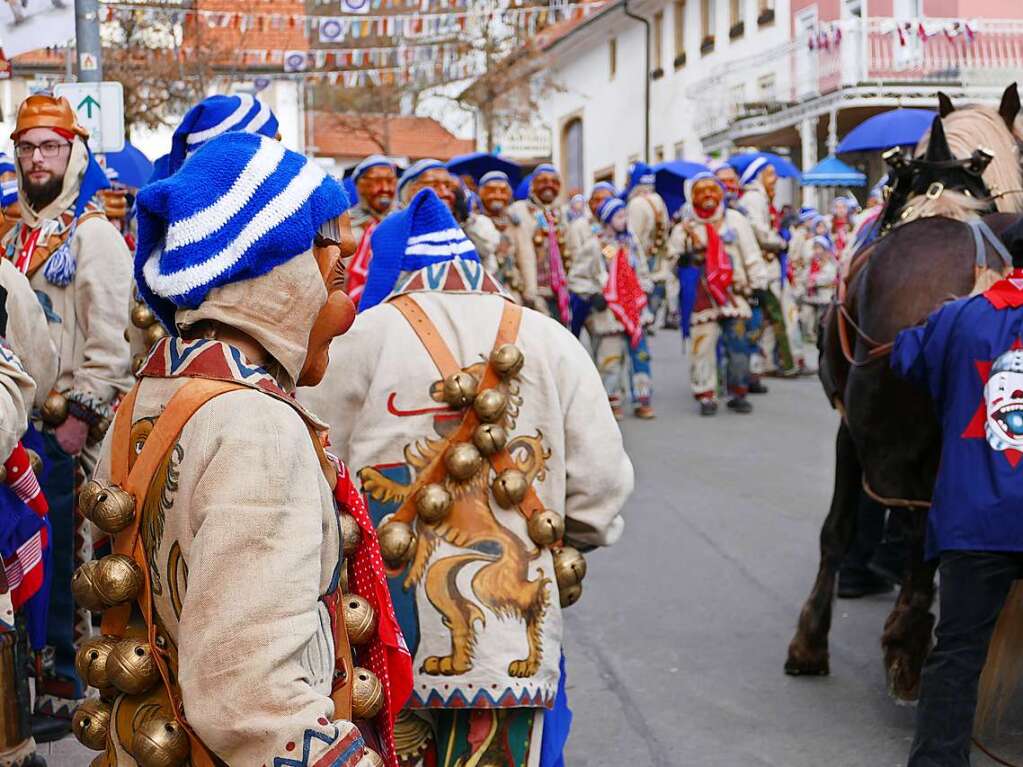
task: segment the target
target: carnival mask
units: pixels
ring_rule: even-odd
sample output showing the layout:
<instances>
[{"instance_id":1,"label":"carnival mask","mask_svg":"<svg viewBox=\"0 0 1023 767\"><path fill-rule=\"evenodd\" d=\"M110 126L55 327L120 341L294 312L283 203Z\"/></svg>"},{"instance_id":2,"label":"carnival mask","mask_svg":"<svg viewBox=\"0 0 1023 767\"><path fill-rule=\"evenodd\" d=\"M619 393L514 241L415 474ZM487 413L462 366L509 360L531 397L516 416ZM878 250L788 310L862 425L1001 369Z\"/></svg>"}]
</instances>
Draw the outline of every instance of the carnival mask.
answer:
<instances>
[{"instance_id":1,"label":"carnival mask","mask_svg":"<svg viewBox=\"0 0 1023 767\"><path fill-rule=\"evenodd\" d=\"M992 366L991 373L984 389L987 416L985 426L987 440L992 449L999 451L1012 450L1023 450L1023 350L1015 349L1007 352L999 357Z\"/></svg>"},{"instance_id":2,"label":"carnival mask","mask_svg":"<svg viewBox=\"0 0 1023 767\"><path fill-rule=\"evenodd\" d=\"M719 182L709 178L698 181L694 184L691 193L691 203L694 210L697 214L705 218L711 216L723 202L724 190Z\"/></svg>"},{"instance_id":3,"label":"carnival mask","mask_svg":"<svg viewBox=\"0 0 1023 767\"><path fill-rule=\"evenodd\" d=\"M534 176L532 183L532 193L545 205L549 205L555 201L560 193L561 187L561 180L556 174L550 173L540 173Z\"/></svg>"},{"instance_id":4,"label":"carnival mask","mask_svg":"<svg viewBox=\"0 0 1023 767\"><path fill-rule=\"evenodd\" d=\"M310 332L306 359L299 377L298 386L316 386L322 379L329 363L329 347L334 338L343 334L351 327L355 316L355 307L343 289L346 274L342 261L354 253L356 243L351 231L348 213L341 216L338 222L341 236L338 241L317 241L312 250L327 290L327 299L316 318Z\"/></svg>"},{"instance_id":5,"label":"carnival mask","mask_svg":"<svg viewBox=\"0 0 1023 767\"><path fill-rule=\"evenodd\" d=\"M510 186L502 181L495 181L486 184L481 187L479 191L479 196L485 210L488 214L495 215L499 214L510 204L512 196L512 191Z\"/></svg>"},{"instance_id":6,"label":"carnival mask","mask_svg":"<svg viewBox=\"0 0 1023 767\"><path fill-rule=\"evenodd\" d=\"M598 189L591 194L588 203L590 210L595 218L599 218L599 210L604 201L611 197L611 192L606 189Z\"/></svg>"},{"instance_id":7,"label":"carnival mask","mask_svg":"<svg viewBox=\"0 0 1023 767\"><path fill-rule=\"evenodd\" d=\"M777 179L777 174L773 166L767 165L760 174L760 179L768 198L773 200L775 194Z\"/></svg>"},{"instance_id":8,"label":"carnival mask","mask_svg":"<svg viewBox=\"0 0 1023 767\"><path fill-rule=\"evenodd\" d=\"M414 181L410 183L405 193L407 197L406 202L412 200L419 191L425 188L431 188L450 210L454 213L455 199L455 188L457 183L445 168L434 168L423 173Z\"/></svg>"},{"instance_id":9,"label":"carnival mask","mask_svg":"<svg viewBox=\"0 0 1023 767\"><path fill-rule=\"evenodd\" d=\"M376 214L385 214L391 207L396 193L397 181L397 176L393 168L385 166L379 166L368 169L358 180L356 187L359 198Z\"/></svg>"},{"instance_id":10,"label":"carnival mask","mask_svg":"<svg viewBox=\"0 0 1023 767\"><path fill-rule=\"evenodd\" d=\"M619 234L623 233L626 231L628 224L628 215L627 210L623 207L614 213L611 219L610 225L613 231Z\"/></svg>"},{"instance_id":11,"label":"carnival mask","mask_svg":"<svg viewBox=\"0 0 1023 767\"><path fill-rule=\"evenodd\" d=\"M740 180L738 175L734 169L729 167L719 169L715 174L727 193L734 196L738 196L740 189Z\"/></svg>"}]
</instances>

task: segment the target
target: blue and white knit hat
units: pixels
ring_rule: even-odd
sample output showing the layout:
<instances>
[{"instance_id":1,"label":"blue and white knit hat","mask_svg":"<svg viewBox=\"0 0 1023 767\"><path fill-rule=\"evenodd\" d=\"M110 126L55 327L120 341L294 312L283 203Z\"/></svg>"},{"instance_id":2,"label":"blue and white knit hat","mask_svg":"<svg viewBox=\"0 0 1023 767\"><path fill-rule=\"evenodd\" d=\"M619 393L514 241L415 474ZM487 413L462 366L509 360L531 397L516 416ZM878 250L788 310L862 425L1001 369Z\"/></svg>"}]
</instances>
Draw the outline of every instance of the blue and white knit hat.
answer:
<instances>
[{"instance_id":1,"label":"blue and white knit hat","mask_svg":"<svg viewBox=\"0 0 1023 767\"><path fill-rule=\"evenodd\" d=\"M745 186L754 182L765 169L769 165L769 161L763 157L756 157L747 167L740 177L740 183Z\"/></svg>"},{"instance_id":2,"label":"blue and white knit hat","mask_svg":"<svg viewBox=\"0 0 1023 767\"><path fill-rule=\"evenodd\" d=\"M830 237L822 235L818 235L813 238L814 244L830 252L834 251L834 244Z\"/></svg>"},{"instance_id":3,"label":"blue and white knit hat","mask_svg":"<svg viewBox=\"0 0 1023 767\"><path fill-rule=\"evenodd\" d=\"M400 199L404 189L410 184L428 171L439 168L446 168L446 166L438 160L430 158L426 158L418 161L407 168L398 181L397 191Z\"/></svg>"},{"instance_id":4,"label":"blue and white knit hat","mask_svg":"<svg viewBox=\"0 0 1023 767\"><path fill-rule=\"evenodd\" d=\"M479 187L482 187L487 184L492 183L503 183L511 187L510 177L505 172L498 170L493 170L484 174L479 181Z\"/></svg>"},{"instance_id":5,"label":"blue and white knit hat","mask_svg":"<svg viewBox=\"0 0 1023 767\"><path fill-rule=\"evenodd\" d=\"M617 196L618 192L614 185L610 182L602 181L594 184L594 185L591 191L591 197L599 191L608 191L613 196Z\"/></svg>"},{"instance_id":6,"label":"blue and white knit hat","mask_svg":"<svg viewBox=\"0 0 1023 767\"><path fill-rule=\"evenodd\" d=\"M138 196L138 245L135 257L135 276L141 296L168 329L173 329L176 308L197 308L213 288L261 276L309 249L320 226L343 213L350 205L343 188L308 158L288 150L276 140L248 133L230 132L205 143L178 172L141 190Z\"/></svg>"},{"instance_id":7,"label":"blue and white knit hat","mask_svg":"<svg viewBox=\"0 0 1023 767\"><path fill-rule=\"evenodd\" d=\"M174 174L188 157L208 141L227 132L244 132L274 138L278 131L278 120L268 106L249 94L217 95L208 97L190 109L174 133L168 164L168 174Z\"/></svg>"},{"instance_id":8,"label":"blue and white knit hat","mask_svg":"<svg viewBox=\"0 0 1023 767\"><path fill-rule=\"evenodd\" d=\"M412 271L458 258L478 262L479 258L471 242L465 235L448 208L431 188L421 189L404 209L388 216L377 226L371 237L372 259L363 295L359 303L359 312L364 311L384 301L393 290L402 272Z\"/></svg>"},{"instance_id":9,"label":"blue and white knit hat","mask_svg":"<svg viewBox=\"0 0 1023 767\"><path fill-rule=\"evenodd\" d=\"M552 174L560 178L560 173L554 165L550 163L542 163L536 167L531 175L534 177L540 174Z\"/></svg>"},{"instance_id":10,"label":"blue and white knit hat","mask_svg":"<svg viewBox=\"0 0 1023 767\"><path fill-rule=\"evenodd\" d=\"M598 215L603 223L609 224L616 212L625 208L626 204L618 197L610 197L601 204L598 210Z\"/></svg>"},{"instance_id":11,"label":"blue and white knit hat","mask_svg":"<svg viewBox=\"0 0 1023 767\"><path fill-rule=\"evenodd\" d=\"M816 208L809 206L805 206L800 209L799 218L799 223L807 223L814 222L820 217L820 213Z\"/></svg>"},{"instance_id":12,"label":"blue and white knit hat","mask_svg":"<svg viewBox=\"0 0 1023 767\"><path fill-rule=\"evenodd\" d=\"M387 167L393 170L396 169L396 165L391 160L384 156L379 154L374 154L363 159L360 163L356 165L351 175L353 183L357 183L360 178L370 169L378 167Z\"/></svg>"},{"instance_id":13,"label":"blue and white knit hat","mask_svg":"<svg viewBox=\"0 0 1023 767\"><path fill-rule=\"evenodd\" d=\"M11 157L0 150L0 174L12 173L16 173L16 167Z\"/></svg>"},{"instance_id":14,"label":"blue and white knit hat","mask_svg":"<svg viewBox=\"0 0 1023 767\"><path fill-rule=\"evenodd\" d=\"M18 183L16 178L0 183L0 208L9 206L17 202L18 196ZM0 174L16 173L16 167L11 159L6 153L0 152Z\"/></svg>"}]
</instances>

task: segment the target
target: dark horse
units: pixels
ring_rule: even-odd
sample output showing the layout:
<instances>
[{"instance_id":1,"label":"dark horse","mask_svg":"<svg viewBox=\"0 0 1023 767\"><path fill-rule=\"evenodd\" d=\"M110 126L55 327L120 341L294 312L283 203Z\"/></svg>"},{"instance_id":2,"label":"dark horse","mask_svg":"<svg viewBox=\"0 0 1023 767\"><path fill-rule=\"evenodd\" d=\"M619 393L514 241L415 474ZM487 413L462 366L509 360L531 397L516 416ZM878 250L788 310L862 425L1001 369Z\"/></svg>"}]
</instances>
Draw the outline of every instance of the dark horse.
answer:
<instances>
[{"instance_id":1,"label":"dark horse","mask_svg":"<svg viewBox=\"0 0 1023 767\"><path fill-rule=\"evenodd\" d=\"M974 291L981 265L1000 274L1008 264L987 240L978 246L974 231L965 221L994 208L1004 211L982 218L996 234L1006 229L1023 207L1020 186L1019 134L1013 129L1021 106L1015 84L1005 90L999 110L974 106L956 110L946 96L940 97L941 117L932 130L926 156L933 159L926 193L890 199L901 211L886 211L882 220L904 220L854 257L844 297L824 321L820 344L820 371L826 394L842 415L836 443L836 471L832 503L820 536L820 566L812 592L802 608L796 633L789 646L785 672L796 676L829 674L828 638L837 571L855 535L858 502L861 491L909 516L911 557L898 599L885 625L882 642L890 692L897 699L909 701L917 698L921 668L932 642L935 562L923 561L925 521L940 456L940 431L930 398L894 375L887 362L890 343L901 329L917 325L945 301ZM982 175L988 199L980 203L969 185L950 182L967 162L953 163L948 141L963 156L994 158ZM915 208L924 217L909 221Z\"/></svg>"}]
</instances>

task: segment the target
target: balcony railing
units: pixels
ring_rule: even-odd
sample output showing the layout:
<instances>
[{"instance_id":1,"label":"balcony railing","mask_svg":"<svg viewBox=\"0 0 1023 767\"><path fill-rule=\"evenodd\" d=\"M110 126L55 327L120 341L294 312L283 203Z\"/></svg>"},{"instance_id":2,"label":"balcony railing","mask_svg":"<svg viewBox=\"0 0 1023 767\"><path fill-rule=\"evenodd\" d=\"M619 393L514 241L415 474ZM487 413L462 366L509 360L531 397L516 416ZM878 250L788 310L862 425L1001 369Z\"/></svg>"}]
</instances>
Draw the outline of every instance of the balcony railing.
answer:
<instances>
[{"instance_id":1,"label":"balcony railing","mask_svg":"<svg viewBox=\"0 0 1023 767\"><path fill-rule=\"evenodd\" d=\"M702 137L725 131L736 119L784 110L788 107L849 88L908 85L933 87L952 86L1004 85L1008 80L1018 78L1023 70L1023 20L983 19L966 25L954 19L929 19L925 21L926 40L921 38L917 24L886 18L846 20L823 26L819 33L805 34L773 50L762 51L743 60L726 62L705 78L691 84L686 94L699 102L703 114L695 127Z\"/></svg>"}]
</instances>

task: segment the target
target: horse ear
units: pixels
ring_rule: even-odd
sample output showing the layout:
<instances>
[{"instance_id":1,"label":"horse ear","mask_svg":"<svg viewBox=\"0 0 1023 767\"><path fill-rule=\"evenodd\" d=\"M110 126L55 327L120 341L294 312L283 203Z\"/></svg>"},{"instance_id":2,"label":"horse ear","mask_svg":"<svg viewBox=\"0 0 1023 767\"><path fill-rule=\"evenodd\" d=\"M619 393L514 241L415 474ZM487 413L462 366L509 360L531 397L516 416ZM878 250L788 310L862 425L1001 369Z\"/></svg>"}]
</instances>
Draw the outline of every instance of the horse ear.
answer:
<instances>
[{"instance_id":1,"label":"horse ear","mask_svg":"<svg viewBox=\"0 0 1023 767\"><path fill-rule=\"evenodd\" d=\"M938 93L939 113L941 117L946 117L955 111L955 107L949 96L943 92L939 91Z\"/></svg>"},{"instance_id":2,"label":"horse ear","mask_svg":"<svg viewBox=\"0 0 1023 767\"><path fill-rule=\"evenodd\" d=\"M1014 82L1006 88L1003 94L999 108L999 113L1011 131L1014 127L1014 123L1021 109L1021 103L1017 84Z\"/></svg>"},{"instance_id":3,"label":"horse ear","mask_svg":"<svg viewBox=\"0 0 1023 767\"><path fill-rule=\"evenodd\" d=\"M931 162L937 162L955 159L949 147L941 118L935 117L932 124L928 145L924 159Z\"/></svg>"}]
</instances>

